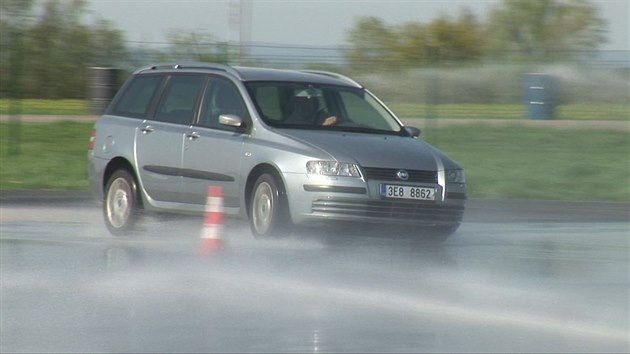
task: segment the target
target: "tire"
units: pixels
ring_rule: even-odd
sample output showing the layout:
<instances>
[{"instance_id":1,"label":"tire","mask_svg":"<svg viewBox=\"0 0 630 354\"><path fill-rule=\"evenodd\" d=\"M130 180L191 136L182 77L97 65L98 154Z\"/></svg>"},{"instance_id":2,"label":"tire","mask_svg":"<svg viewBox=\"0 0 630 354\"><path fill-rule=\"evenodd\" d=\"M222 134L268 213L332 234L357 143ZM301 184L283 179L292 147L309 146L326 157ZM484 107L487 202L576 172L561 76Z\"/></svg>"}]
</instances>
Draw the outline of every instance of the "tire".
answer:
<instances>
[{"instance_id":1,"label":"tire","mask_svg":"<svg viewBox=\"0 0 630 354\"><path fill-rule=\"evenodd\" d=\"M251 231L255 237L285 236L290 232L291 224L286 196L282 187L272 175L265 173L258 177L255 183L250 197L249 210L249 218Z\"/></svg>"},{"instance_id":2,"label":"tire","mask_svg":"<svg viewBox=\"0 0 630 354\"><path fill-rule=\"evenodd\" d=\"M107 183L105 190L103 206L103 212L106 226L110 232L115 235L127 235L133 230L138 217L138 196L137 185L132 175L126 170L117 170L112 174Z\"/></svg>"}]
</instances>

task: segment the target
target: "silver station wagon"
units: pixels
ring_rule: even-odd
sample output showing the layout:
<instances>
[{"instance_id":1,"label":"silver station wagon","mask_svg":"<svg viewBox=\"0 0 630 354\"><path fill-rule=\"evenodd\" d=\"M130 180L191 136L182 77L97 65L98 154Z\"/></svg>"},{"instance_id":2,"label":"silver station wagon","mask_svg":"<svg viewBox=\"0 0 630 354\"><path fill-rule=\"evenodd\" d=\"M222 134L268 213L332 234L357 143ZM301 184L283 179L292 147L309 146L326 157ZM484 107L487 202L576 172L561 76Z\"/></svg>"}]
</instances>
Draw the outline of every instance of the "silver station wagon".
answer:
<instances>
[{"instance_id":1,"label":"silver station wagon","mask_svg":"<svg viewBox=\"0 0 630 354\"><path fill-rule=\"evenodd\" d=\"M448 236L458 228L462 219L466 197L466 185L462 168L442 152L419 139L420 129L406 126L376 97L351 78L328 72L279 70L199 63L149 66L133 73L96 124L90 140L88 174L92 192L103 204L105 224L113 234L125 234L132 230L141 210L204 213L209 185L223 187L225 213L248 219L254 236L263 236L287 233L295 225L317 222L350 221L364 224L412 226L405 229L420 235Z\"/></svg>"}]
</instances>

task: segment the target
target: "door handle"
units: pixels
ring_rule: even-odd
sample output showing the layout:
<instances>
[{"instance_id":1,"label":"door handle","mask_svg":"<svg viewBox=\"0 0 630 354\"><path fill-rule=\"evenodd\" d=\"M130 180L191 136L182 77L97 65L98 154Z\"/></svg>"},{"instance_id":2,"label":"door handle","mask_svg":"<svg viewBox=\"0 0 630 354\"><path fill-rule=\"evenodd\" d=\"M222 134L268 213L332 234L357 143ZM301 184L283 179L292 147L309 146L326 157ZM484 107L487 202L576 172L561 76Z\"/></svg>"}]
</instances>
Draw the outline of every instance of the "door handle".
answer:
<instances>
[{"instance_id":1,"label":"door handle","mask_svg":"<svg viewBox=\"0 0 630 354\"><path fill-rule=\"evenodd\" d=\"M195 140L201 137L200 134L194 131L186 134L186 136L190 141Z\"/></svg>"},{"instance_id":2,"label":"door handle","mask_svg":"<svg viewBox=\"0 0 630 354\"><path fill-rule=\"evenodd\" d=\"M155 130L152 126L148 125L142 128L141 129L142 133L146 135L147 134L154 132Z\"/></svg>"}]
</instances>

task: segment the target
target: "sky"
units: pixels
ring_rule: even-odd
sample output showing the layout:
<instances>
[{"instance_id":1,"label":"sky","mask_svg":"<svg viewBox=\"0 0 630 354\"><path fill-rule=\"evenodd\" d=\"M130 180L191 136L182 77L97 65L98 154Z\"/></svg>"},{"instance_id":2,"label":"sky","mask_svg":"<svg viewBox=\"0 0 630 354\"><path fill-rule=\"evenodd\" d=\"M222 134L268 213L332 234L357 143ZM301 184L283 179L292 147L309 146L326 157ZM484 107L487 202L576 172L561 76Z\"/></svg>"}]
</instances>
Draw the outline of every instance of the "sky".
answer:
<instances>
[{"instance_id":1,"label":"sky","mask_svg":"<svg viewBox=\"0 0 630 354\"><path fill-rule=\"evenodd\" d=\"M250 3L251 16L251 27L245 26L244 30L239 32L235 14L238 10L239 1L233 0L88 0L92 18L102 18L112 21L116 27L124 31L127 40L134 42L164 42L166 34L169 30L210 33L219 41L238 41L241 32L241 40L248 42L316 46L336 46L345 44L345 34L361 17L376 16L389 25L395 25L407 22L417 22L426 23L441 15L457 16L462 8L467 7L483 21L488 10L497 5L499 0L328 0L243 0ZM591 0L600 10L600 16L608 22L608 41L599 48L606 50L630 50L629 38L630 28L630 0Z\"/></svg>"}]
</instances>

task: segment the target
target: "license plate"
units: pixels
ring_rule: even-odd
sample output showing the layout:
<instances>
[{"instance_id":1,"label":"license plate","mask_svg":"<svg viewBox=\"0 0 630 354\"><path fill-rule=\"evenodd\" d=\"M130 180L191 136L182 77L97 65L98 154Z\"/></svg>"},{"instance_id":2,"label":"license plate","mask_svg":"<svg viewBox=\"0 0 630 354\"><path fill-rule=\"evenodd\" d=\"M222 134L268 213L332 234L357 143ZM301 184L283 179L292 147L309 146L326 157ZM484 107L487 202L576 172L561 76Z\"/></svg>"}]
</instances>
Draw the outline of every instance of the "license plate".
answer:
<instances>
[{"instance_id":1,"label":"license plate","mask_svg":"<svg viewBox=\"0 0 630 354\"><path fill-rule=\"evenodd\" d=\"M386 198L408 199L417 200L427 200L431 201L435 200L435 188L428 187L410 186L398 185L384 184L380 184L380 195Z\"/></svg>"}]
</instances>

